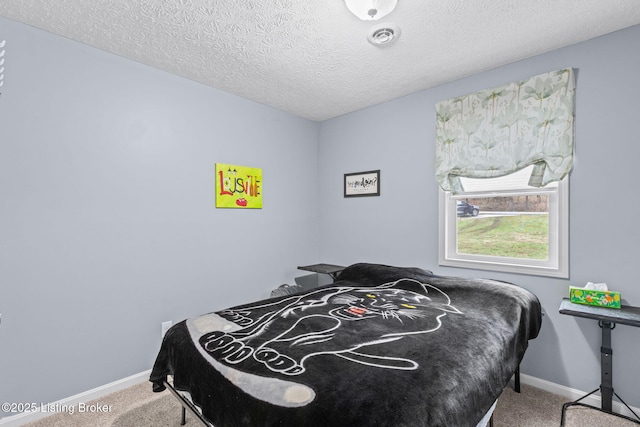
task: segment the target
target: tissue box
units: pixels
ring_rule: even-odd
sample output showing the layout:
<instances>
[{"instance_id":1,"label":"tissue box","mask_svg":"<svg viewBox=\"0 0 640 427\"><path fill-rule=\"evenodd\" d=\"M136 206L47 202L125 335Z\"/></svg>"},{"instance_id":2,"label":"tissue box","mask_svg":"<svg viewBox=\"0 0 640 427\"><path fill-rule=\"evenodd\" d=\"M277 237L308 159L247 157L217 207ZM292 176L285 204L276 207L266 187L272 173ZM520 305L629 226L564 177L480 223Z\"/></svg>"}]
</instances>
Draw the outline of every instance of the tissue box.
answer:
<instances>
[{"instance_id":1,"label":"tissue box","mask_svg":"<svg viewBox=\"0 0 640 427\"><path fill-rule=\"evenodd\" d=\"M585 289L583 288L570 286L570 302L575 303L610 308L621 308L621 301L620 292L599 290Z\"/></svg>"}]
</instances>

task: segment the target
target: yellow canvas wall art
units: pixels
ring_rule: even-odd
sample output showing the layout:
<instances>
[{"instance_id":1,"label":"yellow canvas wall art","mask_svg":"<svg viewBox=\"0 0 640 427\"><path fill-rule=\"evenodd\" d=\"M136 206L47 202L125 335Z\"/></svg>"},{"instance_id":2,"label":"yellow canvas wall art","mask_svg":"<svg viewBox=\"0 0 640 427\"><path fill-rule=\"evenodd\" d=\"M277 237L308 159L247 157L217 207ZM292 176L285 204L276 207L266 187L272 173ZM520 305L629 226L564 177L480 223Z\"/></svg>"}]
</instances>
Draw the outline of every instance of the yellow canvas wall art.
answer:
<instances>
[{"instance_id":1,"label":"yellow canvas wall art","mask_svg":"<svg viewBox=\"0 0 640 427\"><path fill-rule=\"evenodd\" d=\"M258 168L226 164L216 163L216 207L221 208L262 209L262 169Z\"/></svg>"}]
</instances>

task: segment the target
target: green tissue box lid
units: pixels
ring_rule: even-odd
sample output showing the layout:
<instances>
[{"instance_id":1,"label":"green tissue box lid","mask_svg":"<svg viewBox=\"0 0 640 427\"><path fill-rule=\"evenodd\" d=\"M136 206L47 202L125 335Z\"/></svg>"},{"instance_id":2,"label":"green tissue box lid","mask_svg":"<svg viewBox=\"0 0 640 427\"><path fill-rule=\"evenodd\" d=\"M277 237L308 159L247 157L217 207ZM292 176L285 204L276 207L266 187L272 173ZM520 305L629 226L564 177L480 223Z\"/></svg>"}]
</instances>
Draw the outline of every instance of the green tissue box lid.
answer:
<instances>
[{"instance_id":1,"label":"green tissue box lid","mask_svg":"<svg viewBox=\"0 0 640 427\"><path fill-rule=\"evenodd\" d=\"M570 302L579 304L583 304L601 307L612 308L621 308L621 301L620 292L614 291L608 291L587 289L570 286Z\"/></svg>"}]
</instances>

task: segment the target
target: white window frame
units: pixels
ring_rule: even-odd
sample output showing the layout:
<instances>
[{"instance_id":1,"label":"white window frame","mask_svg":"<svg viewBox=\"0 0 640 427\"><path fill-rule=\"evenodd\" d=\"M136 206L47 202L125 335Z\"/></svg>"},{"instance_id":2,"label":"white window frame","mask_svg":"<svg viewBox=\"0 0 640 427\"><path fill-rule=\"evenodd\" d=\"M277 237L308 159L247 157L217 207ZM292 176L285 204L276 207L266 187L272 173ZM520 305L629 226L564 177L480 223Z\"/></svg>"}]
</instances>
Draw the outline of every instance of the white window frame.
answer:
<instances>
[{"instance_id":1,"label":"white window frame","mask_svg":"<svg viewBox=\"0 0 640 427\"><path fill-rule=\"evenodd\" d=\"M552 277L569 278L569 184L567 176L555 186L548 188L465 193L461 195L453 195L440 189L439 202L439 265L446 266ZM549 196L549 260L538 260L466 254L457 254L457 217L456 200L462 198L484 196L501 196L532 195L543 194Z\"/></svg>"}]
</instances>

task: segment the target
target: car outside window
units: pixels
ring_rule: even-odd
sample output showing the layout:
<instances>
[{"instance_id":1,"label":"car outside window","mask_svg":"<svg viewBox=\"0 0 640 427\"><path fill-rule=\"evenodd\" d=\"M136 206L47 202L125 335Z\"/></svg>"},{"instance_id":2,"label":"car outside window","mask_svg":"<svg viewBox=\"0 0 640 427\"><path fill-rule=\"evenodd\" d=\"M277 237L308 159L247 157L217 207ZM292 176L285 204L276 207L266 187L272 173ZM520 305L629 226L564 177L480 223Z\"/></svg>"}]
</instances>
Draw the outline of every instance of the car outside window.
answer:
<instances>
[{"instance_id":1,"label":"car outside window","mask_svg":"<svg viewBox=\"0 0 640 427\"><path fill-rule=\"evenodd\" d=\"M456 201L457 211L457 217L472 216L478 216L480 210L478 205L472 205L468 203L463 201L458 200Z\"/></svg>"}]
</instances>

